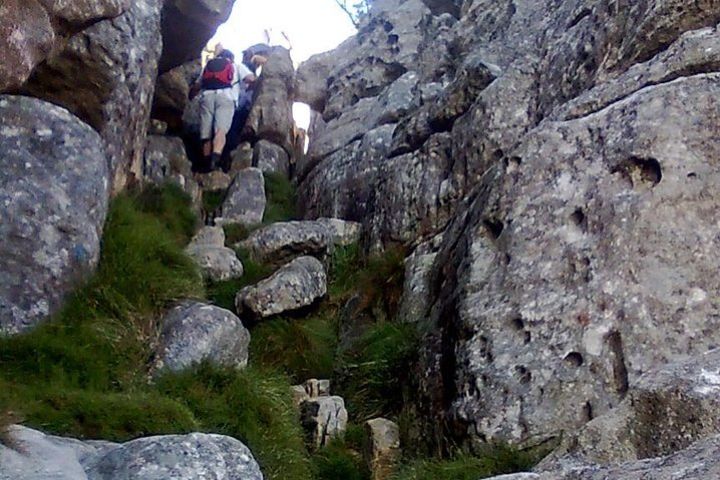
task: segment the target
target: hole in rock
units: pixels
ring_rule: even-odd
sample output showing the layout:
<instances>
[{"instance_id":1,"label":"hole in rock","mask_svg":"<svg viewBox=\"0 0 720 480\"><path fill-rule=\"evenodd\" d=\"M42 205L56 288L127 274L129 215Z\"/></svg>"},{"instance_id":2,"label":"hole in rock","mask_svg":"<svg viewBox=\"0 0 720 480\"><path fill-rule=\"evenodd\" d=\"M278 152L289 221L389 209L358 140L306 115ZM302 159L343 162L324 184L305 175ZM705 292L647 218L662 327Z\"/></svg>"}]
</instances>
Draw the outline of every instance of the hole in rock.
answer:
<instances>
[{"instance_id":1,"label":"hole in rock","mask_svg":"<svg viewBox=\"0 0 720 480\"><path fill-rule=\"evenodd\" d=\"M688 173L687 176L689 178L697 178L697 174L694 172L690 172L692 173Z\"/></svg>"},{"instance_id":2,"label":"hole in rock","mask_svg":"<svg viewBox=\"0 0 720 480\"><path fill-rule=\"evenodd\" d=\"M585 422L589 422L590 421L594 418L593 409L593 408L590 402L586 402L583 406L582 408L581 415L581 420Z\"/></svg>"},{"instance_id":3,"label":"hole in rock","mask_svg":"<svg viewBox=\"0 0 720 480\"><path fill-rule=\"evenodd\" d=\"M616 331L612 331L606 336L606 341L611 358L611 362L613 371L613 376L616 392L622 395L626 394L629 388L629 380L628 371L625 360L622 336L620 332Z\"/></svg>"},{"instance_id":4,"label":"hole in rock","mask_svg":"<svg viewBox=\"0 0 720 480\"><path fill-rule=\"evenodd\" d=\"M515 366L515 371L519 381L522 384L527 384L531 382L532 376L530 371L524 366L520 365Z\"/></svg>"},{"instance_id":5,"label":"hole in rock","mask_svg":"<svg viewBox=\"0 0 720 480\"><path fill-rule=\"evenodd\" d=\"M504 224L500 221L496 219L484 219L483 223L487 230L493 240L497 240L501 235L504 229Z\"/></svg>"},{"instance_id":6,"label":"hole in rock","mask_svg":"<svg viewBox=\"0 0 720 480\"><path fill-rule=\"evenodd\" d=\"M385 32L389 32L393 30L394 29L394 25L391 22L387 21L382 25L385 31Z\"/></svg>"},{"instance_id":7,"label":"hole in rock","mask_svg":"<svg viewBox=\"0 0 720 480\"><path fill-rule=\"evenodd\" d=\"M388 38L387 43L390 45L396 45L399 41L399 36L395 34L392 34L388 36Z\"/></svg>"},{"instance_id":8,"label":"hole in rock","mask_svg":"<svg viewBox=\"0 0 720 480\"><path fill-rule=\"evenodd\" d=\"M524 330L525 326L524 322L522 318L516 317L511 320L511 324L514 329L520 331Z\"/></svg>"},{"instance_id":9,"label":"hole in rock","mask_svg":"<svg viewBox=\"0 0 720 480\"><path fill-rule=\"evenodd\" d=\"M572 352L565 355L564 361L569 365L575 367L581 367L584 363L584 358L582 354L578 352Z\"/></svg>"},{"instance_id":10,"label":"hole in rock","mask_svg":"<svg viewBox=\"0 0 720 480\"><path fill-rule=\"evenodd\" d=\"M634 189L644 184L652 188L662 181L662 168L658 160L651 157L645 158L633 156L615 167L611 169L611 173L619 173Z\"/></svg>"},{"instance_id":11,"label":"hole in rock","mask_svg":"<svg viewBox=\"0 0 720 480\"><path fill-rule=\"evenodd\" d=\"M587 218L582 209L578 208L571 214L570 219L574 225L585 231L587 227Z\"/></svg>"}]
</instances>

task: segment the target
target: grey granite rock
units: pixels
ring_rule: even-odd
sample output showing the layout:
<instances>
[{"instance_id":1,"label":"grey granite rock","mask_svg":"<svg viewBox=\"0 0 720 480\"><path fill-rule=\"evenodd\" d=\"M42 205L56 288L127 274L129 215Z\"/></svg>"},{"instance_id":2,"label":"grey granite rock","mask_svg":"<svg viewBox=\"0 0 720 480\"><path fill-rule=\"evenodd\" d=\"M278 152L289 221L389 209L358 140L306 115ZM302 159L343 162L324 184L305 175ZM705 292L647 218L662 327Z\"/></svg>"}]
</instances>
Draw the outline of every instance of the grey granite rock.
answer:
<instances>
[{"instance_id":1,"label":"grey granite rock","mask_svg":"<svg viewBox=\"0 0 720 480\"><path fill-rule=\"evenodd\" d=\"M281 147L271 142L265 140L261 140L254 145L252 164L261 170L265 173L277 173L289 178L290 174L290 157L286 151Z\"/></svg>"},{"instance_id":2,"label":"grey granite rock","mask_svg":"<svg viewBox=\"0 0 720 480\"><path fill-rule=\"evenodd\" d=\"M327 275L323 264L314 257L303 256L294 260L280 269L272 276L256 285L244 288L236 295L236 307L238 312L260 318L265 318L299 309L311 305L327 293Z\"/></svg>"},{"instance_id":3,"label":"grey granite rock","mask_svg":"<svg viewBox=\"0 0 720 480\"><path fill-rule=\"evenodd\" d=\"M66 295L93 272L99 258L101 236L108 205L109 175L105 153L99 135L66 110L39 100L24 97L0 96L0 203L3 213L0 225L0 269L3 273L0 285L0 333L11 334L25 331L41 322L59 309Z\"/></svg>"},{"instance_id":4,"label":"grey granite rock","mask_svg":"<svg viewBox=\"0 0 720 480\"><path fill-rule=\"evenodd\" d=\"M265 186L263 172L256 168L249 168L238 172L232 183L222 206L222 218L215 221L219 224L240 224L250 226L262 223L266 205Z\"/></svg>"},{"instance_id":5,"label":"grey granite rock","mask_svg":"<svg viewBox=\"0 0 720 480\"><path fill-rule=\"evenodd\" d=\"M321 396L304 401L300 406L301 414L301 421L307 435L308 445L313 451L327 445L330 440L343 436L347 427L348 415L344 401L341 397L335 396Z\"/></svg>"},{"instance_id":6,"label":"grey granite rock","mask_svg":"<svg viewBox=\"0 0 720 480\"><path fill-rule=\"evenodd\" d=\"M367 438L366 447L363 453L365 462L371 472L371 480L387 480L391 479L399 465L401 459L400 430L397 424L387 419L381 418L375 418L365 422L365 430Z\"/></svg>"},{"instance_id":7,"label":"grey granite rock","mask_svg":"<svg viewBox=\"0 0 720 480\"><path fill-rule=\"evenodd\" d=\"M242 263L238 258L236 252L232 249L225 246L225 235L222 227L218 227L206 226L201 229L191 241L184 251L196 262L203 272L206 277L213 281L219 282L241 277L244 273L244 269Z\"/></svg>"},{"instance_id":8,"label":"grey granite rock","mask_svg":"<svg viewBox=\"0 0 720 480\"><path fill-rule=\"evenodd\" d=\"M156 374L168 371L179 372L205 360L221 366L244 368L248 361L250 334L240 319L231 312L215 306L199 302L185 301L169 311L162 320L162 328L155 356L154 370Z\"/></svg>"},{"instance_id":9,"label":"grey granite rock","mask_svg":"<svg viewBox=\"0 0 720 480\"><path fill-rule=\"evenodd\" d=\"M152 117L167 122L172 133L179 134L183 132L183 125L182 118L189 102L189 94L191 85L196 81L201 71L201 63L199 58L185 63L162 74L158 78L154 94L152 109Z\"/></svg>"}]
</instances>

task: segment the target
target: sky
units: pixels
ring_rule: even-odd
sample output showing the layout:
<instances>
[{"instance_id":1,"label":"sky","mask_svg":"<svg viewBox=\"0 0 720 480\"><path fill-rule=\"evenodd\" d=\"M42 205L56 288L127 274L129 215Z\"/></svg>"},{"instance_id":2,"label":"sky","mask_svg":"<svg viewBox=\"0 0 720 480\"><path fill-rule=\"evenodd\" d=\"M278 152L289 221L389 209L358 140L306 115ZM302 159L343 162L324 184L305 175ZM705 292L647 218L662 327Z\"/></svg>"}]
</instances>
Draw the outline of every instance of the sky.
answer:
<instances>
[{"instance_id":1,"label":"sky","mask_svg":"<svg viewBox=\"0 0 720 480\"><path fill-rule=\"evenodd\" d=\"M247 47L254 44L266 42L265 29L271 32L271 44L289 46L283 35L284 32L290 40L291 54L296 65L315 54L333 49L346 39L355 34L355 29L351 21L333 0L236 0L230 19L220 27L210 45L220 42L238 56ZM294 108L297 125L306 129L309 122L309 108L298 105Z\"/></svg>"}]
</instances>

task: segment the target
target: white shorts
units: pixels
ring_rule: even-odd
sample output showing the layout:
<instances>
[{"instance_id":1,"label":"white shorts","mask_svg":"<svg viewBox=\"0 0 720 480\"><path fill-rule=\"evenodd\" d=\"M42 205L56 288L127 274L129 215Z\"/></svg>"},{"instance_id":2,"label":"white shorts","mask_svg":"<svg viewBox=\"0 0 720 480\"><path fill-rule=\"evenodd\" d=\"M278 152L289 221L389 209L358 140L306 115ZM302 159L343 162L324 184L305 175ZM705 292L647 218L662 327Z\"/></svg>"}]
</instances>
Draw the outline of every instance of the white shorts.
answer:
<instances>
[{"instance_id":1,"label":"white shorts","mask_svg":"<svg viewBox=\"0 0 720 480\"><path fill-rule=\"evenodd\" d=\"M226 89L212 90L206 90L202 92L200 102L200 132L202 140L209 140L213 138L214 132L221 130L227 134L232 124L235 107L235 103L231 88Z\"/></svg>"}]
</instances>

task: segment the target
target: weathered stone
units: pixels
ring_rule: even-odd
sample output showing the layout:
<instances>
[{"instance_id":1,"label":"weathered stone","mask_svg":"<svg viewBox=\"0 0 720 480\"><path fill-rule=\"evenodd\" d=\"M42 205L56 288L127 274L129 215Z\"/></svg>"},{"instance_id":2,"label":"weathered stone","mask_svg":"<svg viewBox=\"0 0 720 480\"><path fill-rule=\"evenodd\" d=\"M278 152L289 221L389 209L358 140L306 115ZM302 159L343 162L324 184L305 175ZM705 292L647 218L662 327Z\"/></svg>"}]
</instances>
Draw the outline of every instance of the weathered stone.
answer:
<instances>
[{"instance_id":1,"label":"weathered stone","mask_svg":"<svg viewBox=\"0 0 720 480\"><path fill-rule=\"evenodd\" d=\"M361 224L336 218L318 218L315 222L327 228L332 238L333 243L338 246L349 246L359 241L361 234Z\"/></svg>"},{"instance_id":2,"label":"weathered stone","mask_svg":"<svg viewBox=\"0 0 720 480\"><path fill-rule=\"evenodd\" d=\"M236 297L236 307L238 312L244 312L259 318L265 318L299 309L311 305L317 300L325 295L327 291L327 275L324 267L320 261L312 257L299 257L280 269L273 275L254 286L243 288Z\"/></svg>"},{"instance_id":3,"label":"weathered stone","mask_svg":"<svg viewBox=\"0 0 720 480\"><path fill-rule=\"evenodd\" d=\"M103 139L112 174L112 191L116 193L142 176L143 158L151 104L157 73L157 65L162 43L160 33L160 0L139 0L131 2L127 11L116 18L99 22L72 37L64 50L39 66L23 88L23 92L65 107L98 131Z\"/></svg>"},{"instance_id":4,"label":"weathered stone","mask_svg":"<svg viewBox=\"0 0 720 480\"><path fill-rule=\"evenodd\" d=\"M228 189L234 179L230 175L218 170L215 170L208 173L195 174L195 177L203 191L224 191Z\"/></svg>"},{"instance_id":5,"label":"weathered stone","mask_svg":"<svg viewBox=\"0 0 720 480\"><path fill-rule=\"evenodd\" d=\"M213 281L224 281L240 277L244 274L244 269L242 264L234 250L225 246L225 235L222 227L216 227L206 226L200 230L185 249L186 253L196 262L203 272L205 276Z\"/></svg>"},{"instance_id":6,"label":"weathered stone","mask_svg":"<svg viewBox=\"0 0 720 480\"><path fill-rule=\"evenodd\" d=\"M367 446L364 452L365 461L371 474L371 480L388 480L392 477L401 460L400 439L400 433L398 425L391 421L383 418L368 420L365 424L366 433L368 438Z\"/></svg>"},{"instance_id":7,"label":"weathered stone","mask_svg":"<svg viewBox=\"0 0 720 480\"><path fill-rule=\"evenodd\" d=\"M430 307L432 272L432 268L437 255L437 249L442 239L442 234L432 240L420 245L405 261L405 272L403 294L397 316L399 321L407 323L422 323L426 318Z\"/></svg>"},{"instance_id":8,"label":"weathered stone","mask_svg":"<svg viewBox=\"0 0 720 480\"><path fill-rule=\"evenodd\" d=\"M239 224L250 226L262 223L266 204L264 177L261 170L254 168L249 168L238 173L230 186L225 200L222 206L222 218L216 220L216 224Z\"/></svg>"},{"instance_id":9,"label":"weathered stone","mask_svg":"<svg viewBox=\"0 0 720 480\"><path fill-rule=\"evenodd\" d=\"M281 147L273 143L263 140L261 140L254 145L252 164L265 173L278 173L289 178L290 174L290 158L287 152Z\"/></svg>"},{"instance_id":10,"label":"weathered stone","mask_svg":"<svg viewBox=\"0 0 720 480\"><path fill-rule=\"evenodd\" d=\"M242 248L247 250L253 260L264 263L270 263L274 265L281 265L299 256L310 255L324 259L333 248L333 239L329 230L325 226L313 221L291 221L274 223L255 231L245 240L238 245Z\"/></svg>"},{"instance_id":11,"label":"weathered stone","mask_svg":"<svg viewBox=\"0 0 720 480\"><path fill-rule=\"evenodd\" d=\"M323 396L312 399L306 401L301 404L301 421L307 435L308 444L311 449L316 450L323 446L327 445L330 440L343 436L347 427L348 415L344 401L341 397L333 396Z\"/></svg>"},{"instance_id":12,"label":"weathered stone","mask_svg":"<svg viewBox=\"0 0 720 480\"><path fill-rule=\"evenodd\" d=\"M162 13L162 39L164 46L162 56L160 60L160 72L164 73L189 61L199 58L202 50L213 36L219 26L228 20L234 4L234 0L199 0L195 1L181 0L167 0L164 5Z\"/></svg>"},{"instance_id":13,"label":"weathered stone","mask_svg":"<svg viewBox=\"0 0 720 480\"><path fill-rule=\"evenodd\" d=\"M176 67L159 76L156 85L152 107L152 117L166 122L172 132L178 134L183 132L183 115L189 103L189 94L191 85L198 79L201 69L201 64L199 58Z\"/></svg>"},{"instance_id":14,"label":"weathered stone","mask_svg":"<svg viewBox=\"0 0 720 480\"><path fill-rule=\"evenodd\" d=\"M231 154L231 164L229 174L233 177L242 170L253 167L254 150L252 146L249 142L242 142Z\"/></svg>"},{"instance_id":15,"label":"weathered stone","mask_svg":"<svg viewBox=\"0 0 720 480\"><path fill-rule=\"evenodd\" d=\"M274 47L265 65L257 88L253 105L245 127L255 138L268 141L280 146L287 152L293 152L293 144L292 135L294 126L292 114L292 103L291 94L294 82L294 67L288 50L281 47Z\"/></svg>"},{"instance_id":16,"label":"weathered stone","mask_svg":"<svg viewBox=\"0 0 720 480\"><path fill-rule=\"evenodd\" d=\"M145 480L165 480L169 478L177 480L194 480L202 477L216 480L223 479L263 480L263 476L249 449L239 441L226 436L196 433L185 435L173 435L143 438L126 443L111 451L87 467L88 480L131 480L141 478Z\"/></svg>"},{"instance_id":17,"label":"weathered stone","mask_svg":"<svg viewBox=\"0 0 720 480\"><path fill-rule=\"evenodd\" d=\"M0 222L0 267L2 278L0 285L0 333L13 334L27 330L57 311L66 295L92 272L98 261L102 231L108 206L109 176L106 157L98 134L64 109L39 100L24 97L0 96L0 204L4 213Z\"/></svg>"},{"instance_id":18,"label":"weathered stone","mask_svg":"<svg viewBox=\"0 0 720 480\"><path fill-rule=\"evenodd\" d=\"M439 255L433 284L442 286L435 299L436 343L431 343L433 369L452 358L458 368L450 379L437 373L427 387L433 391L456 392L439 402L452 406L443 415L463 428L487 437L521 442L531 436L551 436L562 430L571 430L618 405L638 376L653 366L703 352L719 343L716 307L707 293L718 289L712 214L708 218L708 197L716 180L711 160L720 157L716 144L705 140L713 136L720 106L716 99L720 82L717 74L697 74L641 90L589 116L561 122L546 122L525 137L521 146L507 154L507 162L489 171L469 212L455 221Z\"/></svg>"},{"instance_id":19,"label":"weathered stone","mask_svg":"<svg viewBox=\"0 0 720 480\"><path fill-rule=\"evenodd\" d=\"M556 463L567 462L568 457L580 464L599 464L618 463L668 455L688 447L696 441L720 434L720 350L715 350L701 356L678 364L671 364L643 375L630 389L628 395L618 407L588 423L579 433L568 435L562 446L543 462L542 470L553 470Z\"/></svg>"},{"instance_id":20,"label":"weathered stone","mask_svg":"<svg viewBox=\"0 0 720 480\"><path fill-rule=\"evenodd\" d=\"M186 301L170 310L162 320L162 329L157 348L154 369L156 373L168 371L178 372L205 361L221 366L240 368L244 368L248 361L250 334L239 318L229 311L218 307L198 302Z\"/></svg>"},{"instance_id":21,"label":"weathered stone","mask_svg":"<svg viewBox=\"0 0 720 480\"><path fill-rule=\"evenodd\" d=\"M23 2L16 0L5 0L0 5L0 49L3 53L3 60L0 64L0 92L18 88L26 81L32 71L39 63L63 48L68 36L98 21L120 15L129 5L129 0L107 0L52 2L45 0L32 0Z\"/></svg>"},{"instance_id":22,"label":"weathered stone","mask_svg":"<svg viewBox=\"0 0 720 480\"><path fill-rule=\"evenodd\" d=\"M183 141L177 137L158 135L148 135L144 155L143 177L147 181L160 185L167 182L175 184L190 196L194 209L199 212L202 205L202 191L194 178L191 170L192 166L188 158Z\"/></svg>"}]
</instances>

